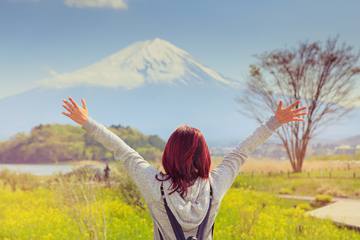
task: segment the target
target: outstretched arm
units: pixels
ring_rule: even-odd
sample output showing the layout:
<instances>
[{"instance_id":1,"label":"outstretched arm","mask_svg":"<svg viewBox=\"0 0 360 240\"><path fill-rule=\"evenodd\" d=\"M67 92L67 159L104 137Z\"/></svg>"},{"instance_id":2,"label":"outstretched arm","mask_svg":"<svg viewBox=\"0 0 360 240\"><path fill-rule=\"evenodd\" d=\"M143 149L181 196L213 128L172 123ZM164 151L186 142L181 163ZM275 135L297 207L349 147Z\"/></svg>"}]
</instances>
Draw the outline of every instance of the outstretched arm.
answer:
<instances>
[{"instance_id":1,"label":"outstretched arm","mask_svg":"<svg viewBox=\"0 0 360 240\"><path fill-rule=\"evenodd\" d=\"M82 126L91 136L109 150L113 152L116 160L123 162L126 169L143 194L145 198L151 202L151 197L158 193L149 192L152 188L148 186L152 184L152 179L155 179L155 175L158 171L136 151L128 145L118 136L103 125L97 122L89 116L87 107L84 99L81 100L82 104L81 108L70 96L68 101L63 99L63 107L68 111L62 113Z\"/></svg>"},{"instance_id":2,"label":"outstretched arm","mask_svg":"<svg viewBox=\"0 0 360 240\"><path fill-rule=\"evenodd\" d=\"M231 186L233 182L237 176L240 170L241 165L245 162L249 155L251 153L260 145L266 141L272 134L275 130L283 124L293 121L303 121L303 119L298 117L308 114L305 112L301 112L307 107L303 107L293 110L291 109L298 105L301 101L297 101L286 108L282 109L282 101L280 101L276 111L275 115L270 117L264 124L262 124L248 137L227 154L225 155L223 161L215 169L211 171L211 176L213 180L214 190L214 194L217 194L218 199L222 199L222 198L226 192Z\"/></svg>"}]
</instances>

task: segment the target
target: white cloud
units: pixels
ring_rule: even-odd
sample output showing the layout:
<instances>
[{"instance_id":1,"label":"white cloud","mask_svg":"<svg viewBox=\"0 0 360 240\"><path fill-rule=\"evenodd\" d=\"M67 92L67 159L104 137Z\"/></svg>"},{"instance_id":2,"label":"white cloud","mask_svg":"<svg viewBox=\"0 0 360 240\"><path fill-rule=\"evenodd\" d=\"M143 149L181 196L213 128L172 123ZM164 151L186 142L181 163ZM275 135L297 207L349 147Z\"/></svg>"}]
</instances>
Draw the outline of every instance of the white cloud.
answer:
<instances>
[{"instance_id":1,"label":"white cloud","mask_svg":"<svg viewBox=\"0 0 360 240\"><path fill-rule=\"evenodd\" d=\"M8 2L13 3L29 3L38 2L41 0L7 0Z\"/></svg>"},{"instance_id":2,"label":"white cloud","mask_svg":"<svg viewBox=\"0 0 360 240\"><path fill-rule=\"evenodd\" d=\"M104 8L123 9L127 9L127 2L126 4L125 0L64 0L65 5L66 5L70 7L87 8L85 7L94 8Z\"/></svg>"}]
</instances>

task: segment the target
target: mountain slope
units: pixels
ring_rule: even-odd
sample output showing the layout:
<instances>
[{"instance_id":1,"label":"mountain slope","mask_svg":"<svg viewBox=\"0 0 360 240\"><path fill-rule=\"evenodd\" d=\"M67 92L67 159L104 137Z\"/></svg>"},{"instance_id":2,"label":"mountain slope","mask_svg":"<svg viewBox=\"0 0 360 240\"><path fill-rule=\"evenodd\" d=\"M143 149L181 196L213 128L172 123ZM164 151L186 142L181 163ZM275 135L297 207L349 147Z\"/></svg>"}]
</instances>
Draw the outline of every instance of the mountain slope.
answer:
<instances>
[{"instance_id":1,"label":"mountain slope","mask_svg":"<svg viewBox=\"0 0 360 240\"><path fill-rule=\"evenodd\" d=\"M198 128L203 132L210 146L223 146L236 144L250 134L259 124L237 112L240 107L234 99L242 94L242 89L239 82L226 78L195 60L190 54L161 39L157 39L143 42L139 42L91 65L70 73L55 74L54 78L44 81L42 85L29 91L0 100L0 139L5 139L20 131L29 131L34 125L50 123L70 123L71 121L61 114L62 108L62 99L71 96L78 100L82 97L87 99L90 115L98 121L106 125L117 124L133 126L146 134L157 134L166 141L178 125L185 123ZM360 119L360 108L347 120L325 129L320 135L321 138L333 139L340 138L359 133L358 119Z\"/></svg>"},{"instance_id":2,"label":"mountain slope","mask_svg":"<svg viewBox=\"0 0 360 240\"><path fill-rule=\"evenodd\" d=\"M78 87L55 89L38 88L16 96L0 101L0 111L11 113L0 118L0 136L4 139L19 131L28 131L34 126L41 123L70 123L71 121L61 114L62 108L62 99L67 96L73 96L77 101L82 97L86 98L90 114L96 120L107 125L118 124L133 126L146 134L159 134L165 141L177 126L184 123L197 127L202 130L210 145L226 144L239 139L251 130L255 125L236 111L238 107L233 98L238 94L238 90L227 88L220 88L210 84L196 87L157 85L143 86L129 91L121 88L91 87Z\"/></svg>"},{"instance_id":3,"label":"mountain slope","mask_svg":"<svg viewBox=\"0 0 360 240\"><path fill-rule=\"evenodd\" d=\"M176 126L185 123L200 128L208 138L210 145L233 141L243 135L244 129L238 126L250 121L244 120L236 110L237 106L234 100L241 90L239 82L225 78L220 74L196 61L190 54L166 41L157 39L136 43L96 63L73 72L61 74L55 74L53 78L44 81L42 85L29 91L0 100L0 111L10 113L0 118L0 138L4 139L19 131L28 131L37 124L56 123L70 123L62 114L61 100L70 95L79 100L82 96L87 99L91 115L100 122L108 125L115 124L130 125L147 134L159 134L163 139L167 139Z\"/></svg>"},{"instance_id":4,"label":"mountain slope","mask_svg":"<svg viewBox=\"0 0 360 240\"><path fill-rule=\"evenodd\" d=\"M57 88L72 87L82 85L114 87L121 87L127 89L132 89L144 85L148 85L161 83L174 84L194 84L207 83L208 79L225 85L234 86L238 83L225 78L215 71L203 65L194 59L190 54L183 50L164 40L158 39L135 43L124 49L89 66L83 68L71 73L59 74L54 73L52 79L44 81L44 85Z\"/></svg>"}]
</instances>

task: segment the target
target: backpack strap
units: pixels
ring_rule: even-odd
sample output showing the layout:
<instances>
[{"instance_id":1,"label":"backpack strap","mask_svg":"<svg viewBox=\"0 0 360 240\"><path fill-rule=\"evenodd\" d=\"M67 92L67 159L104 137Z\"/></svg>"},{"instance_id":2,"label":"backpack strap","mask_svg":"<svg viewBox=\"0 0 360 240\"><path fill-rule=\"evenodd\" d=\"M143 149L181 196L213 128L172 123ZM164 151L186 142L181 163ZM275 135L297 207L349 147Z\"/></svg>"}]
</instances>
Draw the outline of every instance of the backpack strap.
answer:
<instances>
[{"instance_id":1,"label":"backpack strap","mask_svg":"<svg viewBox=\"0 0 360 240\"><path fill-rule=\"evenodd\" d=\"M171 225L172 227L177 240L186 240L182 229L176 218L173 214L169 207L168 208L167 200L166 200L163 188L163 182L161 182L161 188L160 186L161 192L161 193L166 211L167 214Z\"/></svg>"},{"instance_id":2,"label":"backpack strap","mask_svg":"<svg viewBox=\"0 0 360 240\"><path fill-rule=\"evenodd\" d=\"M180 225L173 214L171 210L168 206L165 196L163 186L163 182L161 182L161 184L160 188L162 197L166 211L167 214L171 225L177 240L186 240L184 233L181 226ZM212 188L210 183L210 196L209 207L206 215L204 219L199 226L197 231L196 238L197 239L202 240L207 222L208 222L209 215L212 202L213 194ZM161 240L163 240L164 239L159 229L158 230L160 237ZM213 234L214 224L212 227L212 236Z\"/></svg>"},{"instance_id":3,"label":"backpack strap","mask_svg":"<svg viewBox=\"0 0 360 240\"><path fill-rule=\"evenodd\" d=\"M158 231L160 238L160 240L164 240L159 228L158 227Z\"/></svg>"},{"instance_id":4,"label":"backpack strap","mask_svg":"<svg viewBox=\"0 0 360 240\"><path fill-rule=\"evenodd\" d=\"M204 234L205 228L207 224L209 216L211 206L212 202L213 194L211 183L210 186L210 194L209 207L206 215L204 219L201 224L200 224L198 228L196 238L202 240L204 238ZM213 232L213 228L212 226L212 230Z\"/></svg>"}]
</instances>

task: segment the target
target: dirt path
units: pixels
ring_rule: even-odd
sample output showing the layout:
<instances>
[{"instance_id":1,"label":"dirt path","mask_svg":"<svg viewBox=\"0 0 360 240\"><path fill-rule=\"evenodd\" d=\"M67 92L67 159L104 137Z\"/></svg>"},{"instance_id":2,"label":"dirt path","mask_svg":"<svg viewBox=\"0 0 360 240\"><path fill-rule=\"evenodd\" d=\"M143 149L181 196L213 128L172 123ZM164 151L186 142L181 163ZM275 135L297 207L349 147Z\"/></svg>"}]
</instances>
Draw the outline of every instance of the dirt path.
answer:
<instances>
[{"instance_id":1,"label":"dirt path","mask_svg":"<svg viewBox=\"0 0 360 240\"><path fill-rule=\"evenodd\" d=\"M355 229L360 230L360 199L337 198L333 198L334 202L326 206L307 212L308 215L319 218L332 220L334 223L347 226ZM282 195L277 195L281 198L302 200L309 201L316 199L310 196L304 196Z\"/></svg>"},{"instance_id":2,"label":"dirt path","mask_svg":"<svg viewBox=\"0 0 360 240\"><path fill-rule=\"evenodd\" d=\"M311 196L292 195L282 194L278 194L277 196L281 198L290 199L298 200L311 201L315 200L315 197ZM341 198L338 198L334 197L331 199L335 202L343 200L349 200L360 201L360 199Z\"/></svg>"}]
</instances>

